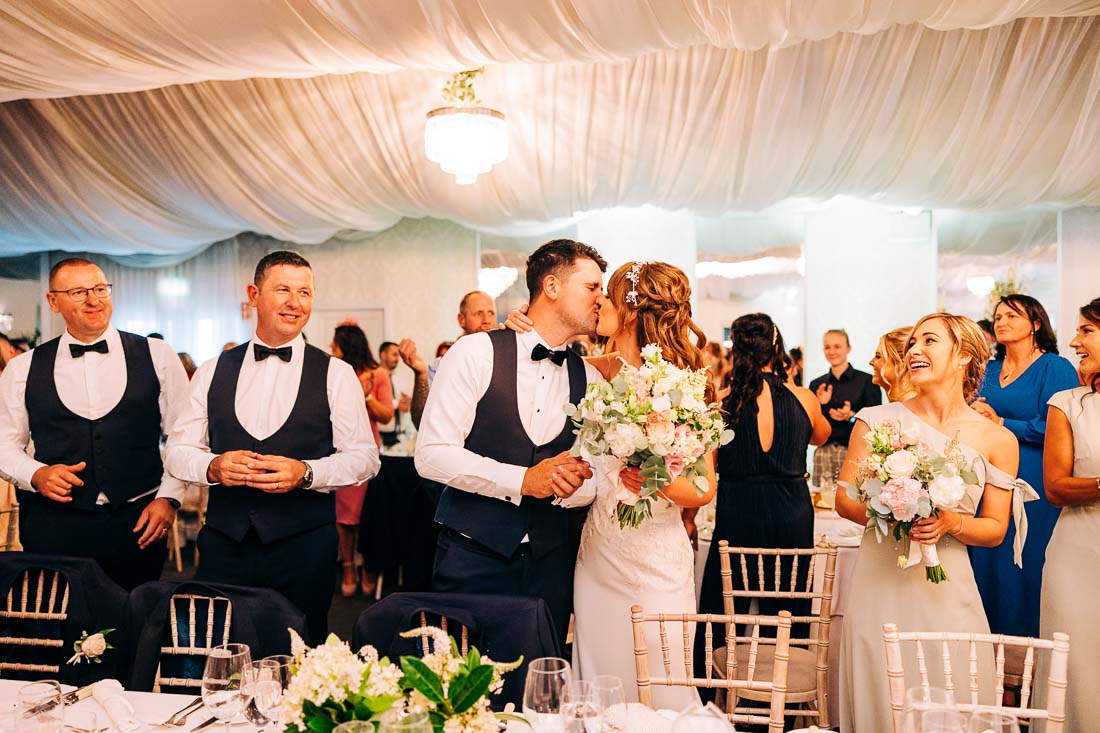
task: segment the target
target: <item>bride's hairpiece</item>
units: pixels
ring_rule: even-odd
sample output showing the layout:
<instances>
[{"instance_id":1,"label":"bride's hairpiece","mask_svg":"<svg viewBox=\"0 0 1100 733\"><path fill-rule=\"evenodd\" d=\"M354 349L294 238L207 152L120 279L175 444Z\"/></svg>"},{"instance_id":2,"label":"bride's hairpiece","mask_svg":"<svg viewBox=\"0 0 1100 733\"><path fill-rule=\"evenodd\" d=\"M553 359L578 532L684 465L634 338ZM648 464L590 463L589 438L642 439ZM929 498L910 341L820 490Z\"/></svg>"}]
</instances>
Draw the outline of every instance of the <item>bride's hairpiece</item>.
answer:
<instances>
[{"instance_id":1,"label":"bride's hairpiece","mask_svg":"<svg viewBox=\"0 0 1100 733\"><path fill-rule=\"evenodd\" d=\"M625 277L632 283L632 287L625 297L626 302L633 306L637 306L639 294L637 290L637 285L640 278L640 272L646 263L642 262L635 262Z\"/></svg>"},{"instance_id":2,"label":"bride's hairpiece","mask_svg":"<svg viewBox=\"0 0 1100 733\"><path fill-rule=\"evenodd\" d=\"M776 346L777 341L778 337L778 332L777 327L773 322L773 326L772 347Z\"/></svg>"}]
</instances>

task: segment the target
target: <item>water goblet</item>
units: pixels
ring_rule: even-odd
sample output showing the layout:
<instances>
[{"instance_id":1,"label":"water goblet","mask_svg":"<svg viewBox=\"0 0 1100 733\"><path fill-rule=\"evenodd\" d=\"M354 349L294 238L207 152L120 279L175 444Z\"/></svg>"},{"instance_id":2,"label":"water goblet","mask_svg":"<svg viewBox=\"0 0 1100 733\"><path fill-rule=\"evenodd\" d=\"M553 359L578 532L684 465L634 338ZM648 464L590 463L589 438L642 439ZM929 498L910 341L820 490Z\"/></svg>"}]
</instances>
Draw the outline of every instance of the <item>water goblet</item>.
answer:
<instances>
[{"instance_id":1,"label":"water goblet","mask_svg":"<svg viewBox=\"0 0 1100 733\"><path fill-rule=\"evenodd\" d=\"M210 711L212 715L223 722L225 732L228 733L230 721L243 713L249 701L251 671L251 656L249 646L242 644L227 644L209 649L201 685L201 696L204 704Z\"/></svg>"},{"instance_id":2,"label":"water goblet","mask_svg":"<svg viewBox=\"0 0 1100 733\"><path fill-rule=\"evenodd\" d=\"M602 733L603 725L603 709L598 700L598 696L590 682L576 680L569 683L564 689L560 715L566 733Z\"/></svg>"},{"instance_id":3,"label":"water goblet","mask_svg":"<svg viewBox=\"0 0 1100 733\"><path fill-rule=\"evenodd\" d=\"M564 659L553 657L545 657L532 660L528 666L523 699L523 715L532 726L534 733L561 733L564 729L560 715L566 687L572 680L571 665Z\"/></svg>"},{"instance_id":4,"label":"water goblet","mask_svg":"<svg viewBox=\"0 0 1100 733\"><path fill-rule=\"evenodd\" d=\"M979 711L971 714L967 733L1020 733L1019 719L1005 711Z\"/></svg>"},{"instance_id":5,"label":"water goblet","mask_svg":"<svg viewBox=\"0 0 1100 733\"><path fill-rule=\"evenodd\" d=\"M17 723L16 732L21 733L61 733L64 710L61 701L60 683L54 680L43 680L20 687L17 696L18 702Z\"/></svg>"},{"instance_id":6,"label":"water goblet","mask_svg":"<svg viewBox=\"0 0 1100 733\"><path fill-rule=\"evenodd\" d=\"M379 728L377 733L432 733L433 729L429 716L426 712L406 713L401 710L391 710L383 715ZM351 731L347 733L356 733L356 731Z\"/></svg>"}]
</instances>

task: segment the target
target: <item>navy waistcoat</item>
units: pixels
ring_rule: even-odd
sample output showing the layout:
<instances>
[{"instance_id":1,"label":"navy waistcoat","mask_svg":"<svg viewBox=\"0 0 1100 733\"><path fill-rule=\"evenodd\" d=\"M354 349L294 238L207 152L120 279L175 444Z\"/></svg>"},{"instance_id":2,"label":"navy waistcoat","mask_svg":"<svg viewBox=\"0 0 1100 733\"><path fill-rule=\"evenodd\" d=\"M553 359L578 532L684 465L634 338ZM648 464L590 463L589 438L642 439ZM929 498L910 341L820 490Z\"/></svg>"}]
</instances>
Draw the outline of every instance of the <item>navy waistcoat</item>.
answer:
<instances>
[{"instance_id":1,"label":"navy waistcoat","mask_svg":"<svg viewBox=\"0 0 1100 733\"><path fill-rule=\"evenodd\" d=\"M78 474L85 484L73 487L71 503L50 502L53 507L92 511L100 493L105 494L112 505L122 503L158 487L164 474L160 451L161 419L159 401L161 386L153 364L147 338L119 331L126 367L126 386L120 400L107 414L93 420L78 415L65 406L58 394L54 378L54 371L60 338L56 338L34 349L26 383L25 402L36 459L48 465L87 462L86 468Z\"/></svg>"},{"instance_id":2,"label":"navy waistcoat","mask_svg":"<svg viewBox=\"0 0 1100 733\"><path fill-rule=\"evenodd\" d=\"M244 429L236 415L235 400L239 373L245 358L253 358L251 341L220 354L208 393L208 428L210 449L215 455L238 449L302 460L316 460L335 453L327 391L329 356L315 347L306 344L301 378L295 403L285 423L269 437L259 440ZM206 524L239 542L244 538L250 527L254 528L261 541L266 544L321 526L335 523L335 499L333 494L306 489L296 489L283 493L268 493L251 487L214 485L210 490Z\"/></svg>"},{"instance_id":3,"label":"navy waistcoat","mask_svg":"<svg viewBox=\"0 0 1100 733\"><path fill-rule=\"evenodd\" d=\"M503 557L511 557L519 547L524 535L528 535L532 554L539 557L569 542L569 511L552 504L552 498L536 499L525 495L518 506L508 501L447 487L441 496L436 515L436 522L472 538ZM523 427L517 401L517 341L515 332L499 329L488 334L493 346L493 370L490 385L478 403L474 422L463 446L471 452L508 464L529 467L569 449L574 442L573 425L562 412L563 425L560 433L547 444L535 445ZM583 397L587 384L585 367L582 359L569 348L566 363L569 375L569 401L575 405ZM547 405L546 409L561 409L561 405Z\"/></svg>"}]
</instances>

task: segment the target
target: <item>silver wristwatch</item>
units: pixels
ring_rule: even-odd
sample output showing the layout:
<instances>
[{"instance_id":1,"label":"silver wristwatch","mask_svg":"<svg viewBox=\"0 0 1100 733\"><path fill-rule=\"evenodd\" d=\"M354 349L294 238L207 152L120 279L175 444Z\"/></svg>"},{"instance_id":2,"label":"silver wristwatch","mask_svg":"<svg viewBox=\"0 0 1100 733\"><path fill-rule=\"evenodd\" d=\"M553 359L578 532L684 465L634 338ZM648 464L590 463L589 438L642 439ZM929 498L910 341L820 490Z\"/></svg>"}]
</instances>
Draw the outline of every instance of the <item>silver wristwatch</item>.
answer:
<instances>
[{"instance_id":1,"label":"silver wristwatch","mask_svg":"<svg viewBox=\"0 0 1100 733\"><path fill-rule=\"evenodd\" d=\"M307 462L303 462L306 467L305 472L302 479L301 488L306 489L311 489L314 479L314 475L312 467Z\"/></svg>"}]
</instances>

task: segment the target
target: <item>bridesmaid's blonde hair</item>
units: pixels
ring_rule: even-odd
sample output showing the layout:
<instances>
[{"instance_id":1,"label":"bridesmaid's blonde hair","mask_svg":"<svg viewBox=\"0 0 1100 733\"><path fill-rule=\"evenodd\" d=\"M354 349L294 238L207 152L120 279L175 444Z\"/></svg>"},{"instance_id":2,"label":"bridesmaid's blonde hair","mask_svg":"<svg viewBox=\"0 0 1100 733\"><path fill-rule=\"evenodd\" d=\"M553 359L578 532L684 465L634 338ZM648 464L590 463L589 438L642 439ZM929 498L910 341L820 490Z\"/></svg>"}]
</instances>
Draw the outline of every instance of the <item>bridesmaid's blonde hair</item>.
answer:
<instances>
[{"instance_id":1,"label":"bridesmaid's blonde hair","mask_svg":"<svg viewBox=\"0 0 1100 733\"><path fill-rule=\"evenodd\" d=\"M892 373L892 380L887 380L884 370L880 369L884 380L887 397L890 402L903 401L916 393L909 380L905 357L912 328L908 327L899 327L888 332L881 337L878 347L878 351L886 365L887 363Z\"/></svg>"},{"instance_id":2,"label":"bridesmaid's blonde hair","mask_svg":"<svg viewBox=\"0 0 1100 733\"><path fill-rule=\"evenodd\" d=\"M927 315L918 320L910 331L907 339L906 352L912 347L917 331L922 324L930 320L938 319L943 322L958 354L971 357L971 361L963 369L963 397L969 403L976 398L982 382L991 353L981 329L972 319L962 316L940 312ZM908 378L908 360L904 360L904 377Z\"/></svg>"}]
</instances>

